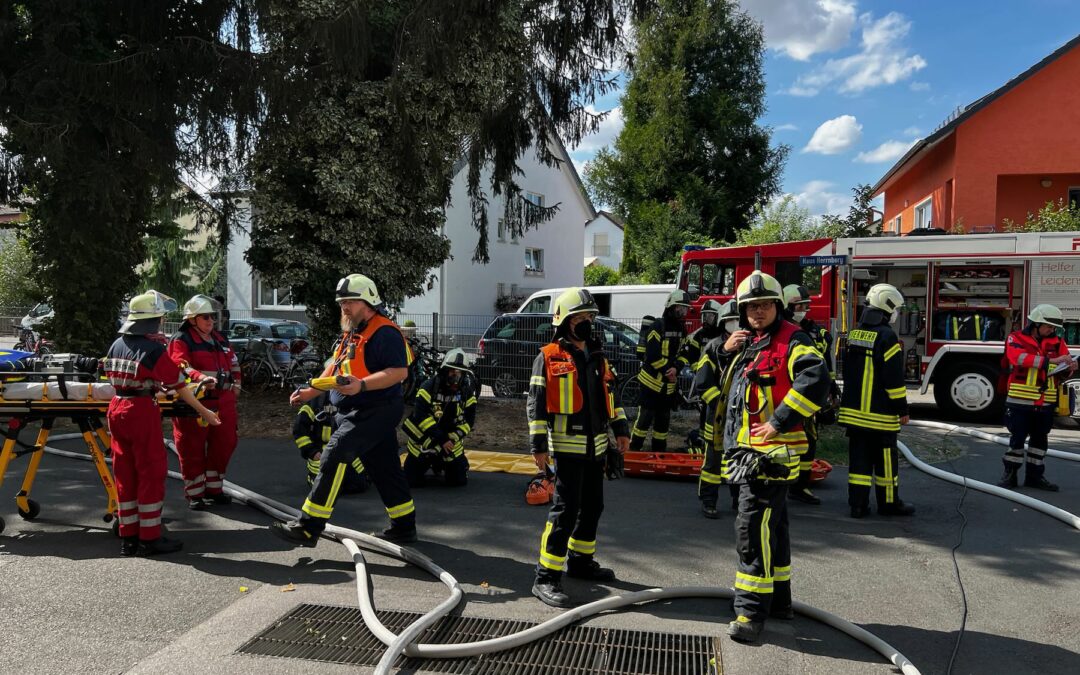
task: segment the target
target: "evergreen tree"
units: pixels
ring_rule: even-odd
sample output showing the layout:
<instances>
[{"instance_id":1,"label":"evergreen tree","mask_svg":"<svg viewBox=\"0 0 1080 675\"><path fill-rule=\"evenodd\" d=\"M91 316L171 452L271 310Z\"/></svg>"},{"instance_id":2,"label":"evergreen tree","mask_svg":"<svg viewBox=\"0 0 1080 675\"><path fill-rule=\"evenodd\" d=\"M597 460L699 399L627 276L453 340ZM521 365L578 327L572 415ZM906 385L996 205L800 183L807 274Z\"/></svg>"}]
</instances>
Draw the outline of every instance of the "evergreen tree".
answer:
<instances>
[{"instance_id":1,"label":"evergreen tree","mask_svg":"<svg viewBox=\"0 0 1080 675\"><path fill-rule=\"evenodd\" d=\"M626 222L623 272L640 273L650 283L671 282L670 262L689 239L732 241L739 230L748 226L756 206L764 203L777 193L787 146L771 147L771 132L757 123L764 110L765 84L761 66L764 44L761 27L730 0L659 0L657 9L635 23L637 50L622 103L625 125L613 147L601 151L586 171L586 181L596 201L606 204Z\"/></svg>"}]
</instances>

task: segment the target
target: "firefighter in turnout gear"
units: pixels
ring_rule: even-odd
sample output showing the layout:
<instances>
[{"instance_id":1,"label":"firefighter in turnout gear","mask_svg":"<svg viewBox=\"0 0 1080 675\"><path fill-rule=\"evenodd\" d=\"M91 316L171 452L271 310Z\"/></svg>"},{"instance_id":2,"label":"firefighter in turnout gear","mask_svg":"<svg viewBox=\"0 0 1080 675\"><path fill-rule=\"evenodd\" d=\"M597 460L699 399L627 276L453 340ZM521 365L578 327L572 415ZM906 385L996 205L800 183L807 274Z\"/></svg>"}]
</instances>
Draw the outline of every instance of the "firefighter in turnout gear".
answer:
<instances>
[{"instance_id":1,"label":"firefighter in turnout gear","mask_svg":"<svg viewBox=\"0 0 1080 675\"><path fill-rule=\"evenodd\" d=\"M724 347L736 354L726 370L721 388L725 403L719 418L727 463L725 474L740 490L735 528L738 559L734 604L736 619L729 624L728 635L738 642L756 642L767 618L792 619L791 567L786 496L788 485L798 477L799 458L809 443L804 425L825 403L831 385L827 367L812 339L796 325L784 318L783 290L776 278L757 270L739 284L736 294L742 329L730 335Z\"/></svg>"},{"instance_id":2,"label":"firefighter in turnout gear","mask_svg":"<svg viewBox=\"0 0 1080 675\"><path fill-rule=\"evenodd\" d=\"M221 423L216 414L201 404L186 384L180 369L168 356L162 329L165 313L176 309L176 303L169 297L152 290L131 298L126 322L120 328L120 337L110 346L105 361L105 375L116 390L107 410L118 508L117 513L122 556L147 555L176 552L182 547L182 543L162 536L161 518L168 464L162 433L162 420L156 394L163 389L174 392L185 403L193 408L208 425L216 426Z\"/></svg>"},{"instance_id":3,"label":"firefighter in turnout gear","mask_svg":"<svg viewBox=\"0 0 1080 675\"><path fill-rule=\"evenodd\" d=\"M181 417L173 419L173 435L178 454L188 507L193 510L203 510L214 505L226 505L232 500L222 491L226 470L238 440L237 391L240 385L240 370L237 358L228 341L214 326L222 307L207 295L195 295L183 307L184 322L168 343L168 354L190 381L203 386L203 404L218 413L221 425L208 427L198 419Z\"/></svg>"},{"instance_id":4,"label":"firefighter in turnout gear","mask_svg":"<svg viewBox=\"0 0 1080 675\"><path fill-rule=\"evenodd\" d=\"M805 286L792 284L784 288L785 301L790 319L801 327L804 332L809 335L824 358L829 372L830 380L835 381L834 365L832 355L832 337L828 330L819 326L807 316L811 301L809 290ZM799 476L789 492L789 498L811 505L820 505L821 501L810 489L811 471L816 454L817 439L819 435L818 426L818 416L816 415L806 420L806 430L809 442L807 450L801 457Z\"/></svg>"},{"instance_id":5,"label":"firefighter in turnout gear","mask_svg":"<svg viewBox=\"0 0 1080 675\"><path fill-rule=\"evenodd\" d=\"M302 405L293 423L292 433L294 440L306 464L307 483L310 487L319 473L321 456L336 427L334 419L336 409L330 402L329 392L324 392L314 399ZM369 483L362 462L357 458L350 463L352 470L346 472L341 489L345 494L365 492Z\"/></svg>"},{"instance_id":6,"label":"firefighter in turnout gear","mask_svg":"<svg viewBox=\"0 0 1080 675\"><path fill-rule=\"evenodd\" d=\"M475 422L478 388L475 377L467 365L465 351L456 347L446 354L436 375L426 381L418 388L412 413L404 422L403 429L408 439L404 468L411 487L419 487L425 485L425 474L430 470L443 475L446 486L463 486L467 483L469 463L465 453L464 440L473 429Z\"/></svg>"},{"instance_id":7,"label":"firefighter in turnout gear","mask_svg":"<svg viewBox=\"0 0 1080 675\"><path fill-rule=\"evenodd\" d=\"M616 438L616 451L620 456L629 446L629 432L625 415L615 401L616 377L604 355L601 341L593 337L593 321L599 310L589 291L570 287L555 300L552 322L556 329L553 341L541 349L533 364L527 403L531 451L539 471L548 471L548 454L554 454L556 493L540 542L540 552L532 593L546 604L556 607L570 607L570 598L563 592L561 581L564 568L568 576L596 581L612 581L616 576L611 569L602 567L594 560L599 519L604 506L603 487L609 427Z\"/></svg>"},{"instance_id":8,"label":"firefighter in turnout gear","mask_svg":"<svg viewBox=\"0 0 1080 675\"><path fill-rule=\"evenodd\" d=\"M909 421L905 386L903 346L891 326L904 302L902 294L890 284L876 284L867 291L866 304L857 327L848 334L844 363L844 386L838 420L846 428L849 441L849 505L852 518L864 518L869 512L870 488L875 486L878 514L906 516L914 513L914 507L900 500L899 489L897 436L901 426Z\"/></svg>"},{"instance_id":9,"label":"firefighter in turnout gear","mask_svg":"<svg viewBox=\"0 0 1080 675\"><path fill-rule=\"evenodd\" d=\"M352 274L339 280L335 293L341 312L342 336L335 346L333 357L320 378L336 378L330 396L331 403L337 410L335 417L336 428L323 452L318 475L303 506L299 520L271 524L271 530L275 535L295 545L314 547L330 516L347 472L353 471L352 461L359 458L384 503L391 525L377 536L399 544L416 541L415 509L407 480L399 459L396 429L404 410L401 382L407 378L409 361L405 339L397 325L383 314L381 299L373 280L359 274ZM299 406L317 397L320 391L310 385L293 392L289 403Z\"/></svg>"},{"instance_id":10,"label":"firefighter in turnout gear","mask_svg":"<svg viewBox=\"0 0 1080 675\"><path fill-rule=\"evenodd\" d=\"M676 289L670 293L662 316L643 328L641 335L645 342L644 360L637 376L640 383L639 413L633 428L630 450L641 451L648 434L652 429L652 452L665 452L672 408L677 404L677 373L690 363L680 350L686 337L685 319L689 306L689 298L685 291Z\"/></svg>"},{"instance_id":11,"label":"firefighter in turnout gear","mask_svg":"<svg viewBox=\"0 0 1080 675\"><path fill-rule=\"evenodd\" d=\"M1003 458L1005 472L997 485L1007 488L1017 488L1020 467L1025 466L1024 486L1056 492L1059 486L1048 481L1044 475L1044 460L1059 394L1057 378L1049 374L1051 369L1064 364L1069 365L1057 375L1071 375L1077 370L1077 362L1071 357L1065 342L1055 332L1065 324L1061 310L1053 305L1043 304L1033 308L1027 317L1029 322L1023 329L1012 332L1007 338L1005 358L1008 366L1008 384L1005 414L1005 424L1010 434L1009 448ZM1029 446L1025 456L1025 442Z\"/></svg>"},{"instance_id":12,"label":"firefighter in turnout gear","mask_svg":"<svg viewBox=\"0 0 1080 675\"><path fill-rule=\"evenodd\" d=\"M739 319L736 301L732 300L722 304L710 299L704 304L701 311L703 327L714 322L716 334L703 342L701 353L694 366L694 377L690 398L697 401L701 412L699 427L704 446L703 461L699 476L698 493L703 515L711 519L718 518L717 504L723 469L723 448L715 442L714 421L722 398L720 388L723 371L735 353L724 351L724 345L729 336L738 329ZM737 489L731 486L733 509L737 503Z\"/></svg>"}]
</instances>

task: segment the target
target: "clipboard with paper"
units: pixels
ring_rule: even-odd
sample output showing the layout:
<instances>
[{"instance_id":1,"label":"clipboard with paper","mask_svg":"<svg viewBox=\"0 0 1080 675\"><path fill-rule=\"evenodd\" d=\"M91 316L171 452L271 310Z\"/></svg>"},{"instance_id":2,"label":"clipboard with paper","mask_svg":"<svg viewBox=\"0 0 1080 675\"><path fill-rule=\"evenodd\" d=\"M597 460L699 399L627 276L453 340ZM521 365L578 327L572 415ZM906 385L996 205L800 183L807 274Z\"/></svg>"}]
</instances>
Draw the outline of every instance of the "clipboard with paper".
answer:
<instances>
[{"instance_id":1,"label":"clipboard with paper","mask_svg":"<svg viewBox=\"0 0 1080 675\"><path fill-rule=\"evenodd\" d=\"M1076 357L1070 357L1070 360L1052 366L1048 372L1051 377L1067 373L1069 369L1077 363Z\"/></svg>"}]
</instances>

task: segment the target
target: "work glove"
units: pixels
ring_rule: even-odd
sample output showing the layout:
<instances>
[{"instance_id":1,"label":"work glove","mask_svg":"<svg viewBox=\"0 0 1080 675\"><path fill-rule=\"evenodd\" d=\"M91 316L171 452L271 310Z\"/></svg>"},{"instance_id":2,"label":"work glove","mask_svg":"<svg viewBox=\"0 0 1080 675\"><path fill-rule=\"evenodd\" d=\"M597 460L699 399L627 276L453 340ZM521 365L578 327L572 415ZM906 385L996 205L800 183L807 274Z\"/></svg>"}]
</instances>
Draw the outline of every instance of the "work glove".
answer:
<instances>
[{"instance_id":1,"label":"work glove","mask_svg":"<svg viewBox=\"0 0 1080 675\"><path fill-rule=\"evenodd\" d=\"M614 445L609 444L604 456L604 472L608 480L616 480L624 477L625 473L624 469L625 465L623 456Z\"/></svg>"}]
</instances>

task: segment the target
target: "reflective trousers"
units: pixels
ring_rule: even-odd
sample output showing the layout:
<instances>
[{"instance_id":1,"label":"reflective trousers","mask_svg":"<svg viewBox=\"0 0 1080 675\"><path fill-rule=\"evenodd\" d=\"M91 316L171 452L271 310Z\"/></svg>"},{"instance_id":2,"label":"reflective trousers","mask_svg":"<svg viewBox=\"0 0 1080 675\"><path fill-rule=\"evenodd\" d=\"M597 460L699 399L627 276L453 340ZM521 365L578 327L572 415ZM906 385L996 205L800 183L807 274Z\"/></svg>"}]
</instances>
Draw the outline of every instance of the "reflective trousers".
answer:
<instances>
[{"instance_id":1,"label":"reflective trousers","mask_svg":"<svg viewBox=\"0 0 1080 675\"><path fill-rule=\"evenodd\" d=\"M675 398L670 395L657 393L643 388L640 395L639 408L639 413L632 430L630 446L630 451L641 451L651 428L652 431L651 451L656 452L662 452L666 451L668 433L670 426L671 411Z\"/></svg>"},{"instance_id":2,"label":"reflective trousers","mask_svg":"<svg viewBox=\"0 0 1080 675\"><path fill-rule=\"evenodd\" d=\"M541 539L539 560L536 569L537 581L558 581L566 565L588 564L595 553L598 523L604 507L603 493L604 477L604 464L602 460L586 456L579 457L558 455L555 462L555 498L549 513Z\"/></svg>"},{"instance_id":3,"label":"reflective trousers","mask_svg":"<svg viewBox=\"0 0 1080 675\"><path fill-rule=\"evenodd\" d=\"M735 520L736 547L738 556L734 604L736 614L757 622L764 622L772 610L783 610L791 606L791 557L786 496L789 485L783 482L753 480L740 486L738 513Z\"/></svg>"},{"instance_id":4,"label":"reflective trousers","mask_svg":"<svg viewBox=\"0 0 1080 675\"><path fill-rule=\"evenodd\" d=\"M321 533L332 513L333 507L348 472L354 472L353 460L359 458L372 483L378 492L393 526L408 528L415 526L415 509L407 480L399 459L396 428L402 417L404 406L401 397L336 415L337 426L321 455L319 472L303 505L300 522L311 534Z\"/></svg>"},{"instance_id":5,"label":"reflective trousers","mask_svg":"<svg viewBox=\"0 0 1080 675\"><path fill-rule=\"evenodd\" d=\"M161 425L162 421L160 409L152 397L123 398L115 397L110 402L107 414L111 436L112 465L118 501L119 536L124 537L136 537L144 541L151 541L161 536L161 519L168 465Z\"/></svg>"},{"instance_id":6,"label":"reflective trousers","mask_svg":"<svg viewBox=\"0 0 1080 675\"><path fill-rule=\"evenodd\" d=\"M1054 408L1047 406L1020 406L1007 404L1005 412L1005 425L1010 433L1009 448L1002 459L1006 469L1015 471L1025 464L1025 481L1034 481L1043 476L1045 471L1044 460L1048 443L1048 436L1053 424ZM1030 446L1025 451L1025 443Z\"/></svg>"},{"instance_id":7,"label":"reflective trousers","mask_svg":"<svg viewBox=\"0 0 1080 675\"><path fill-rule=\"evenodd\" d=\"M203 399L204 405L218 413L221 423L218 427L200 424L200 418L185 417L173 419L173 437L179 456L180 470L185 484L185 497L189 500L222 493L226 470L238 442L238 419L235 394L231 391L221 392L221 399Z\"/></svg>"},{"instance_id":8,"label":"reflective trousers","mask_svg":"<svg viewBox=\"0 0 1080 675\"><path fill-rule=\"evenodd\" d=\"M448 486L463 486L467 484L469 463L464 453L456 457L450 456L440 452L433 453L407 454L405 459L404 470L411 487L420 487L426 484L426 475L429 470L436 474L442 474L444 478L444 484Z\"/></svg>"},{"instance_id":9,"label":"reflective trousers","mask_svg":"<svg viewBox=\"0 0 1080 675\"><path fill-rule=\"evenodd\" d=\"M900 501L898 488L899 484L898 467L899 455L896 443L897 437L896 432L881 432L850 428L847 432L849 439L849 506L868 507L871 486L875 488L877 504L880 508Z\"/></svg>"},{"instance_id":10,"label":"reflective trousers","mask_svg":"<svg viewBox=\"0 0 1080 675\"><path fill-rule=\"evenodd\" d=\"M815 422L813 418L809 418L805 423L807 434L808 444L804 453L800 455L799 475L795 483L796 487L801 488L809 488L811 481L811 473L813 462L816 457L816 449L818 437L818 430Z\"/></svg>"}]
</instances>

